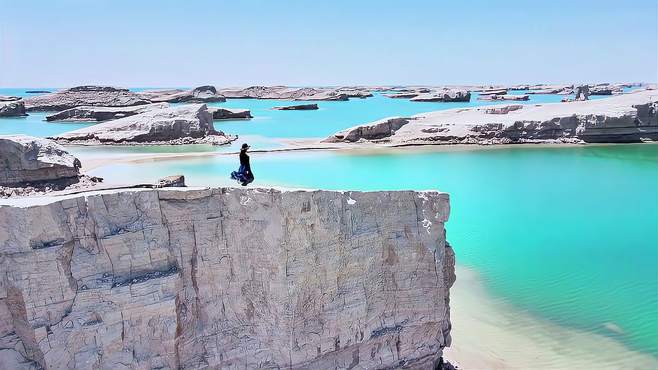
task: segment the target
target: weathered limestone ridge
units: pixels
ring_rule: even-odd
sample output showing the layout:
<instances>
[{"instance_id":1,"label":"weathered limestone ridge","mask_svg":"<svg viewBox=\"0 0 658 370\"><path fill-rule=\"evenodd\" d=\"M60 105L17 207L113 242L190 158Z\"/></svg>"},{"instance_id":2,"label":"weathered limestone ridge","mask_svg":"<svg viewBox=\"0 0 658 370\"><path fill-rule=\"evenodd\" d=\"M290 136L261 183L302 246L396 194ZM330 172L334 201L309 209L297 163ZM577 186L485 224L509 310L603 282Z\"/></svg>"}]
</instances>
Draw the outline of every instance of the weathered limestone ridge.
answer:
<instances>
[{"instance_id":1,"label":"weathered limestone ridge","mask_svg":"<svg viewBox=\"0 0 658 370\"><path fill-rule=\"evenodd\" d=\"M218 188L209 189L110 191L75 196L14 200L0 210L0 369L177 369L218 368L226 369L431 368L439 361L443 347L450 345L449 289L454 281L454 254L445 240L444 224L449 214L448 194L433 192L392 191L372 192L293 191Z\"/></svg>"},{"instance_id":2,"label":"weathered limestone ridge","mask_svg":"<svg viewBox=\"0 0 658 370\"><path fill-rule=\"evenodd\" d=\"M652 90L645 90L615 96L604 99L529 105L503 105L453 109L425 113L405 118L390 118L346 129L335 134L324 140L325 142L356 143L371 143L389 145L458 144L479 144L483 145L525 143L618 143L658 141L658 93Z\"/></svg>"}]
</instances>

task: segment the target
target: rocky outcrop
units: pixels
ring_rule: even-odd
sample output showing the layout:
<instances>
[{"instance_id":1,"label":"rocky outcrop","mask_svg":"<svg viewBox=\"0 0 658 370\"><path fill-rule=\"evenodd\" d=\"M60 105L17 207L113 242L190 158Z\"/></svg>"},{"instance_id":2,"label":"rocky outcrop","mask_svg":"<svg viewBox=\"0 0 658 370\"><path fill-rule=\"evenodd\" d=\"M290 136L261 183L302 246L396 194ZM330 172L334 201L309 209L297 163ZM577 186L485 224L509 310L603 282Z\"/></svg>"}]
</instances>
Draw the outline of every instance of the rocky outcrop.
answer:
<instances>
[{"instance_id":1,"label":"rocky outcrop","mask_svg":"<svg viewBox=\"0 0 658 370\"><path fill-rule=\"evenodd\" d=\"M79 178L80 161L68 152L61 146L49 140L23 135L12 135L10 136L0 136L0 186L21 186L33 183L67 181Z\"/></svg>"},{"instance_id":2,"label":"rocky outcrop","mask_svg":"<svg viewBox=\"0 0 658 370\"><path fill-rule=\"evenodd\" d=\"M213 120L234 119L249 119L253 118L249 109L238 109L218 107L208 107L208 110L212 115Z\"/></svg>"},{"instance_id":3,"label":"rocky outcrop","mask_svg":"<svg viewBox=\"0 0 658 370\"><path fill-rule=\"evenodd\" d=\"M590 86L589 91L590 95L608 95L619 94L623 92L623 87L620 85L616 85L602 84L604 85L600 85Z\"/></svg>"},{"instance_id":4,"label":"rocky outcrop","mask_svg":"<svg viewBox=\"0 0 658 370\"><path fill-rule=\"evenodd\" d=\"M496 106L483 109L486 114L507 114L510 112L518 110L523 108L523 106L521 105L508 105L504 106Z\"/></svg>"},{"instance_id":5,"label":"rocky outcrop","mask_svg":"<svg viewBox=\"0 0 658 370\"><path fill-rule=\"evenodd\" d=\"M27 116L26 112L24 102L21 100L8 100L4 101L0 101L0 117L14 117Z\"/></svg>"},{"instance_id":6,"label":"rocky outcrop","mask_svg":"<svg viewBox=\"0 0 658 370\"><path fill-rule=\"evenodd\" d=\"M224 102L226 99L220 94L219 94L214 86L200 86L188 91L179 89L165 90L157 90L145 91L136 93L141 97L152 102L185 103L197 103Z\"/></svg>"},{"instance_id":7,"label":"rocky outcrop","mask_svg":"<svg viewBox=\"0 0 658 370\"><path fill-rule=\"evenodd\" d=\"M47 121L95 121L99 122L127 117L142 113L151 110L158 110L168 108L168 103L159 103L155 104L151 104L125 107L105 107L83 106L68 109L45 117Z\"/></svg>"},{"instance_id":8,"label":"rocky outcrop","mask_svg":"<svg viewBox=\"0 0 658 370\"><path fill-rule=\"evenodd\" d=\"M182 175L171 175L173 176L169 176L159 179L158 182L158 186L161 187L186 187L185 182L185 177Z\"/></svg>"},{"instance_id":9,"label":"rocky outcrop","mask_svg":"<svg viewBox=\"0 0 658 370\"><path fill-rule=\"evenodd\" d=\"M208 111L205 104L193 104L161 109L148 110L140 114L103 123L65 133L53 139L65 144L181 144L204 143L219 145L228 143L235 139L215 130L212 121L212 116Z\"/></svg>"},{"instance_id":10,"label":"rocky outcrop","mask_svg":"<svg viewBox=\"0 0 658 370\"><path fill-rule=\"evenodd\" d=\"M21 97L11 96L0 96L0 102L12 102L21 100Z\"/></svg>"},{"instance_id":11,"label":"rocky outcrop","mask_svg":"<svg viewBox=\"0 0 658 370\"><path fill-rule=\"evenodd\" d=\"M326 142L355 142L365 140L376 140L390 137L403 126L409 123L412 118L405 118L395 117L377 121L368 125L358 126L338 133L324 140Z\"/></svg>"},{"instance_id":12,"label":"rocky outcrop","mask_svg":"<svg viewBox=\"0 0 658 370\"><path fill-rule=\"evenodd\" d=\"M396 92L398 93L385 94L383 95L389 98L400 99L408 99L413 98L419 95L421 93L411 92Z\"/></svg>"},{"instance_id":13,"label":"rocky outcrop","mask_svg":"<svg viewBox=\"0 0 658 370\"><path fill-rule=\"evenodd\" d=\"M343 87L335 90L338 94L343 94L347 96L349 98L353 98L364 99L369 97L373 97L372 93L369 89L365 88L353 87L351 88L347 87Z\"/></svg>"},{"instance_id":14,"label":"rocky outcrop","mask_svg":"<svg viewBox=\"0 0 658 370\"><path fill-rule=\"evenodd\" d=\"M525 94L519 95L509 95L511 94L499 95L494 94L490 95L479 96L477 100L494 101L528 101L529 99L529 95Z\"/></svg>"},{"instance_id":15,"label":"rocky outcrop","mask_svg":"<svg viewBox=\"0 0 658 370\"><path fill-rule=\"evenodd\" d=\"M578 86L575 90L575 98L573 98L577 101L582 101L589 100L590 91L588 85L581 85L583 86Z\"/></svg>"},{"instance_id":16,"label":"rocky outcrop","mask_svg":"<svg viewBox=\"0 0 658 370\"><path fill-rule=\"evenodd\" d=\"M396 129L381 129L372 134L372 126L377 127L388 120L379 121L372 124L354 127L340 132L326 139L325 142L369 142L387 145L452 144L557 143L561 142L580 143L605 142L610 143L653 141L658 140L658 92L646 90L597 100L577 101L567 104L559 103L501 107L499 106L446 110L417 115L409 118L396 118L395 122L407 122Z\"/></svg>"},{"instance_id":17,"label":"rocky outcrop","mask_svg":"<svg viewBox=\"0 0 658 370\"><path fill-rule=\"evenodd\" d=\"M349 100L348 95L340 92L335 89L319 88L292 88L284 86L252 86L245 88L233 88L221 89L220 93L227 98L256 99L302 100L344 101Z\"/></svg>"},{"instance_id":18,"label":"rocky outcrop","mask_svg":"<svg viewBox=\"0 0 658 370\"><path fill-rule=\"evenodd\" d=\"M465 90L458 90L455 89L451 90L438 90L427 93L420 94L410 99L410 101L421 102L469 102L471 95L469 91Z\"/></svg>"},{"instance_id":19,"label":"rocky outcrop","mask_svg":"<svg viewBox=\"0 0 658 370\"><path fill-rule=\"evenodd\" d=\"M24 99L27 111L61 111L80 106L124 107L147 104L151 102L144 99L127 89L104 86L79 86L48 94L31 97Z\"/></svg>"},{"instance_id":20,"label":"rocky outcrop","mask_svg":"<svg viewBox=\"0 0 658 370\"><path fill-rule=\"evenodd\" d=\"M278 106L271 108L274 110L318 110L319 108L317 104L300 104L302 105L282 106Z\"/></svg>"},{"instance_id":21,"label":"rocky outcrop","mask_svg":"<svg viewBox=\"0 0 658 370\"><path fill-rule=\"evenodd\" d=\"M496 95L505 95L509 92L508 91L507 89L486 89L479 92L480 97L481 96Z\"/></svg>"},{"instance_id":22,"label":"rocky outcrop","mask_svg":"<svg viewBox=\"0 0 658 370\"><path fill-rule=\"evenodd\" d=\"M284 192L260 189L224 189L178 190L171 189L96 193L0 209L0 367L11 369L187 369L210 368L235 369L275 368L298 369L356 368L369 369L430 369L440 362L443 347L450 345L449 288L454 281L454 254L445 241L444 225L449 213L448 195L435 192Z\"/></svg>"}]
</instances>

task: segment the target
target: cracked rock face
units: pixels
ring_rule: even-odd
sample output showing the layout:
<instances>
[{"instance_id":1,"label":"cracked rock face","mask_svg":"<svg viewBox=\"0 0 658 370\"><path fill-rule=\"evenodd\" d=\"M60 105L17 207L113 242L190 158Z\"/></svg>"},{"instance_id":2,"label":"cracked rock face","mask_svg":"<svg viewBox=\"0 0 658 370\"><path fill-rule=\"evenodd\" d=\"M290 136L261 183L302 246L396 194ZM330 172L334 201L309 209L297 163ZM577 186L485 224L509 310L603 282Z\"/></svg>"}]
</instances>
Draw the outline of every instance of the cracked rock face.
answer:
<instances>
[{"instance_id":1,"label":"cracked rock face","mask_svg":"<svg viewBox=\"0 0 658 370\"><path fill-rule=\"evenodd\" d=\"M138 105L149 104L150 101L143 99L136 94L127 89L104 86L79 86L47 94L24 99L26 111L61 111L81 106L125 107Z\"/></svg>"},{"instance_id":2,"label":"cracked rock face","mask_svg":"<svg viewBox=\"0 0 658 370\"><path fill-rule=\"evenodd\" d=\"M150 104L126 107L105 107L83 106L68 109L45 117L47 121L95 121L99 122L122 118L143 113L150 110L164 109L169 107L167 103L157 103L153 104Z\"/></svg>"},{"instance_id":3,"label":"cracked rock face","mask_svg":"<svg viewBox=\"0 0 658 370\"><path fill-rule=\"evenodd\" d=\"M213 86L200 86L188 91L179 89L167 90L157 90L145 91L138 93L139 96L150 101L155 102L184 103L196 103L219 102L224 102L225 98L220 94L218 94L216 88Z\"/></svg>"},{"instance_id":4,"label":"cracked rock face","mask_svg":"<svg viewBox=\"0 0 658 370\"><path fill-rule=\"evenodd\" d=\"M27 183L54 181L72 178L78 178L81 165L80 161L68 152L61 146L49 140L23 135L13 135L9 136L0 136L0 185L18 186Z\"/></svg>"},{"instance_id":5,"label":"cracked rock face","mask_svg":"<svg viewBox=\"0 0 658 370\"><path fill-rule=\"evenodd\" d=\"M227 108L219 107L208 107L208 110L212 115L213 120L232 119L248 119L253 118L249 109L244 109Z\"/></svg>"},{"instance_id":6,"label":"cracked rock face","mask_svg":"<svg viewBox=\"0 0 658 370\"><path fill-rule=\"evenodd\" d=\"M357 126L338 132L323 141L327 142L360 143L367 142L390 145L431 144L480 144L553 143L569 142L578 143L619 143L653 141L658 141L658 93L652 90L644 90L616 96L604 99L556 103L463 108L424 113L406 118L387 119L364 125Z\"/></svg>"},{"instance_id":7,"label":"cracked rock face","mask_svg":"<svg viewBox=\"0 0 658 370\"><path fill-rule=\"evenodd\" d=\"M110 121L68 132L54 138L56 140L63 143L80 143L117 144L144 143L173 143L177 140L186 139L204 139L208 137L216 137L221 141L217 144L224 144L231 141L223 133L215 131L212 120L212 115L208 111L205 104L192 104L184 106L148 109L139 114Z\"/></svg>"},{"instance_id":8,"label":"cracked rock face","mask_svg":"<svg viewBox=\"0 0 658 370\"><path fill-rule=\"evenodd\" d=\"M23 100L4 100L0 99L0 117L17 117L26 116L25 108Z\"/></svg>"},{"instance_id":9,"label":"cracked rock face","mask_svg":"<svg viewBox=\"0 0 658 370\"><path fill-rule=\"evenodd\" d=\"M284 192L260 189L204 189L200 190L154 190L111 192L53 200L35 206L0 206L0 344L0 368L93 369L194 369L204 367L229 369L274 368L310 369L327 368L432 368L441 355L443 347L450 344L449 288L454 281L454 255L445 241L444 225L449 213L448 194L433 192L356 192L304 191Z\"/></svg>"}]
</instances>

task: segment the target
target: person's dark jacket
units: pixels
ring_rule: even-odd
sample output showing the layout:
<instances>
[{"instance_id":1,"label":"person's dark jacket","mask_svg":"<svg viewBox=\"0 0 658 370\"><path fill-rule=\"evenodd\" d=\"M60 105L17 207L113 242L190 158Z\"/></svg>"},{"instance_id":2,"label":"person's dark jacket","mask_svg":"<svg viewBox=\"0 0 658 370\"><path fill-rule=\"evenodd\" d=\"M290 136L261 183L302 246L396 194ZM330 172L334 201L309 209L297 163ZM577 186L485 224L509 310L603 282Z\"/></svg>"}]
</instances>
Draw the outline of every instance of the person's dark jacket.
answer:
<instances>
[{"instance_id":1,"label":"person's dark jacket","mask_svg":"<svg viewBox=\"0 0 658 370\"><path fill-rule=\"evenodd\" d=\"M239 155L240 161L240 165L244 167L246 171L251 172L250 164L250 160L248 155L247 155L246 151L242 150Z\"/></svg>"}]
</instances>

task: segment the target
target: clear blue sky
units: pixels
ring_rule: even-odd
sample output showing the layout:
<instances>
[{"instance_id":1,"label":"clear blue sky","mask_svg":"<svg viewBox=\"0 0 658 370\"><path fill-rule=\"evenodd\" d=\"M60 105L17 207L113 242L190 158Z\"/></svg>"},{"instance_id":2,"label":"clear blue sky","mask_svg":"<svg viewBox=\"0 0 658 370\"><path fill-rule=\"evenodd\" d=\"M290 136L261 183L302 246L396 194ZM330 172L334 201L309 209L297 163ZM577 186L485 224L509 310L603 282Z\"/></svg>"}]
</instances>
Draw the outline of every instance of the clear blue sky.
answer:
<instances>
[{"instance_id":1,"label":"clear blue sky","mask_svg":"<svg viewBox=\"0 0 658 370\"><path fill-rule=\"evenodd\" d=\"M656 82L658 65L658 5L656 0L611 1L591 0L371 1L340 0L326 1L227 1L47 0L0 0L0 87L61 87L87 83L98 83L125 86L189 86L208 83L220 86L260 84L315 85L360 84L437 84L635 81Z\"/></svg>"}]
</instances>

